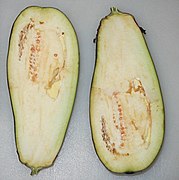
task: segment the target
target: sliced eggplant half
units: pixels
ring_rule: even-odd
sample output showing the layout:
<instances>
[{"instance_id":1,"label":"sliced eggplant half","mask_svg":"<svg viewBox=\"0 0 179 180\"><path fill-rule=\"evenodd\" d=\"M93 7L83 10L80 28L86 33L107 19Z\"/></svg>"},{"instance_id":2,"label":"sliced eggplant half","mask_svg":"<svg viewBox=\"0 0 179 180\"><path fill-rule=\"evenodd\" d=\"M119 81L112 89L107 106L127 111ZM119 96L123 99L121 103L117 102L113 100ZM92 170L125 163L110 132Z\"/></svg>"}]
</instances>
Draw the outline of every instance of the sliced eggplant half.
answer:
<instances>
[{"instance_id":1,"label":"sliced eggplant half","mask_svg":"<svg viewBox=\"0 0 179 180\"><path fill-rule=\"evenodd\" d=\"M31 168L32 172L31 174L37 174L39 170L52 165L62 145L69 121L73 106L75 97L78 78L79 60L79 54L77 38L76 34L72 25L66 16L60 11L54 8L28 7L20 13L13 26L9 44L8 61L8 81L10 94L15 122L15 132L17 149L20 161L27 166Z\"/></svg>"},{"instance_id":2,"label":"sliced eggplant half","mask_svg":"<svg viewBox=\"0 0 179 180\"><path fill-rule=\"evenodd\" d=\"M140 28L136 23L133 16L127 13L123 13L115 8L111 8L111 13L101 21L97 36L97 53L95 69L91 88L90 103L90 113L92 136L97 154L102 162L110 171L120 173L130 173L142 170L148 167L155 159L162 145L164 134L164 109L160 86L159 83L154 65Z\"/></svg>"}]
</instances>

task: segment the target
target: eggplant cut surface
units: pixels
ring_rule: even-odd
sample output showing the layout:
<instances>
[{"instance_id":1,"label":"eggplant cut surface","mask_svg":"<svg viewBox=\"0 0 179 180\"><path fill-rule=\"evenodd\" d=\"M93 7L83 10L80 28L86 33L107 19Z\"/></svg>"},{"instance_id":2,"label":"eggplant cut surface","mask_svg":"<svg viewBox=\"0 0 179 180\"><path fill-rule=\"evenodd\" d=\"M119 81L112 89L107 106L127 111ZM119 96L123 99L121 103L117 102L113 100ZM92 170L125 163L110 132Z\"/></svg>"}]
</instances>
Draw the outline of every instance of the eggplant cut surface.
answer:
<instances>
[{"instance_id":1,"label":"eggplant cut surface","mask_svg":"<svg viewBox=\"0 0 179 180\"><path fill-rule=\"evenodd\" d=\"M118 173L124 173L141 171L149 166L155 159L162 145L164 134L164 107L159 83L154 65L142 33L133 16L127 13L123 13L115 8L111 8L111 13L103 19L101 21L97 36L96 62L91 89L90 100L90 118L93 142L98 156L102 162L110 171Z\"/></svg>"},{"instance_id":2,"label":"eggplant cut surface","mask_svg":"<svg viewBox=\"0 0 179 180\"><path fill-rule=\"evenodd\" d=\"M8 81L10 94L15 122L15 127L16 145L20 161L32 169L32 174L37 174L39 170L52 165L58 153L63 142L73 107L76 91L78 78L79 60L79 54L77 37L72 25L66 16L60 11L54 8L28 7L20 13L13 25L9 45L8 60L7 64L8 68Z\"/></svg>"}]
</instances>

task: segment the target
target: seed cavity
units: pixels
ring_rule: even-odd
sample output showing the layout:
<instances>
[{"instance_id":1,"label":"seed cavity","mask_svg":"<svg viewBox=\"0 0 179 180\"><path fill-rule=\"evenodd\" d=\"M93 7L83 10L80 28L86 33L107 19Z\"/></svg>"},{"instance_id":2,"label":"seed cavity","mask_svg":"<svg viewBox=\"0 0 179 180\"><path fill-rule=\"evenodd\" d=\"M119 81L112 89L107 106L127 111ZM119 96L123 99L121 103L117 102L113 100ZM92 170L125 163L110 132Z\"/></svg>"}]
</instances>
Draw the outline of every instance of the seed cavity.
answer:
<instances>
[{"instance_id":1,"label":"seed cavity","mask_svg":"<svg viewBox=\"0 0 179 180\"><path fill-rule=\"evenodd\" d=\"M129 81L129 87L126 92L113 91L112 95L108 95L101 89L102 96L105 96L105 98L100 98L103 102L105 106L109 106L108 110L111 112L101 114L101 126L102 138L108 151L115 155L126 156L130 155L136 151L140 151L140 149L146 149L149 147L151 139L151 130L152 124L151 111L151 107L149 99L147 95L140 79L136 78Z\"/></svg>"},{"instance_id":2,"label":"seed cavity","mask_svg":"<svg viewBox=\"0 0 179 180\"><path fill-rule=\"evenodd\" d=\"M19 52L19 59L24 65L26 69L28 81L29 79L34 85L38 85L38 89L41 89L46 95L54 100L59 96L60 88L63 82L65 77L67 56L66 39L65 32L60 29L60 27L54 27L54 29L47 29L44 21L35 20L31 17L28 24L23 27L19 35L19 41L18 45L19 49L18 54ZM48 43L45 42L48 41Z\"/></svg>"}]
</instances>

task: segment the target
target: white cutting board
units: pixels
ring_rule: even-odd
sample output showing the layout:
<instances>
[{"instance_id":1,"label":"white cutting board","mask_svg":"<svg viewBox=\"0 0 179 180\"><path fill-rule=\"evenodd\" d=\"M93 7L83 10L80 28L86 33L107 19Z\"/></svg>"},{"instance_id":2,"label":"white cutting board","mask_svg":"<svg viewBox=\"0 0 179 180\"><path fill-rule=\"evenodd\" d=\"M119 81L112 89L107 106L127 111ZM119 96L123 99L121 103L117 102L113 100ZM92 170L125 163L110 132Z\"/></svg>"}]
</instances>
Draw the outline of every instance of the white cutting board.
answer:
<instances>
[{"instance_id":1,"label":"white cutting board","mask_svg":"<svg viewBox=\"0 0 179 180\"><path fill-rule=\"evenodd\" d=\"M65 179L80 180L100 180L121 179L128 180L132 179L137 180L170 180L179 180L179 0L99 0L40 0L0 0L0 180L61 180ZM95 152L92 141L89 120L89 98L90 86L95 60L95 45L92 40L95 38L100 19L110 13L109 9L114 6L118 8L122 11L128 12L134 15L139 25L146 29L146 39L155 64L160 81L165 105L166 119L166 131L163 147L157 159L150 168L143 172L133 175L117 175L110 172L105 168L99 160ZM6 64L8 48L8 42L12 25L18 14L26 7L31 5L46 6L50 6L55 7L61 10L68 16L75 28L78 36L80 49L80 74L77 95L73 112L64 143L62 148L55 162L54 166L50 168L42 170L37 176L30 177L30 170L19 162L16 151L14 135L14 124L8 91L7 82L7 73Z\"/></svg>"}]
</instances>

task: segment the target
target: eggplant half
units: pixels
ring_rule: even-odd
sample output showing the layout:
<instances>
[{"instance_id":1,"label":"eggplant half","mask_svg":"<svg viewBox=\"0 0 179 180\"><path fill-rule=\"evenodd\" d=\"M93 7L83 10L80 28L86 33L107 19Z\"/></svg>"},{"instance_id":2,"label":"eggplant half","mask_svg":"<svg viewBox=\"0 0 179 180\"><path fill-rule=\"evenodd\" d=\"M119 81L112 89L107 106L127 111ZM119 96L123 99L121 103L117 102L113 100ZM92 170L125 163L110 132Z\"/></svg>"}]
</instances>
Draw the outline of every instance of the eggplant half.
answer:
<instances>
[{"instance_id":1,"label":"eggplant half","mask_svg":"<svg viewBox=\"0 0 179 180\"><path fill-rule=\"evenodd\" d=\"M111 13L101 20L97 35L96 61L91 89L90 100L90 117L92 136L97 154L102 162L110 171L118 173L130 173L140 171L145 169L153 162L160 150L164 136L164 107L159 82L153 62L144 38L140 28L131 14L121 12L116 8L111 8Z\"/></svg>"},{"instance_id":2,"label":"eggplant half","mask_svg":"<svg viewBox=\"0 0 179 180\"><path fill-rule=\"evenodd\" d=\"M62 145L70 118L75 98L78 78L79 60L79 53L77 37L72 25L66 16L60 11L53 8L29 7L22 11L15 21L12 30L9 45L8 59L7 63L8 69L8 82L10 95L15 122L15 132L16 146L20 161L32 170L31 174L37 174L42 169L52 165Z\"/></svg>"}]
</instances>

